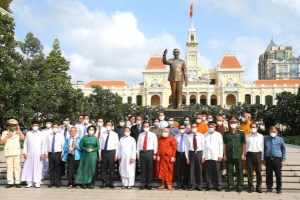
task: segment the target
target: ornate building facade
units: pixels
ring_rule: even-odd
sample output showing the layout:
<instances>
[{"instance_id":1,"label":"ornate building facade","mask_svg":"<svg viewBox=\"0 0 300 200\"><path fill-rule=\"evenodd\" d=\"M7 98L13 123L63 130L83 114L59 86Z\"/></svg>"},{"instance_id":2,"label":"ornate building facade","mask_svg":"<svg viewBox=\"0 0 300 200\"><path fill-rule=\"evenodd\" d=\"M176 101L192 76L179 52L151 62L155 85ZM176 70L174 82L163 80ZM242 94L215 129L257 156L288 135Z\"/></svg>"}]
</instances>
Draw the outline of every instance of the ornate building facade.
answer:
<instances>
[{"instance_id":1,"label":"ornate building facade","mask_svg":"<svg viewBox=\"0 0 300 200\"><path fill-rule=\"evenodd\" d=\"M300 80L258 80L253 83L244 83L244 68L235 55L224 55L219 64L215 69L208 69L200 65L198 46L198 41L195 28L192 22L188 32L188 39L186 43L187 48L185 61L186 59L187 73L189 82L187 87L183 86L183 105L195 104L196 103L210 105L220 105L227 108L233 105L246 102L250 104L266 104L271 105L276 103L275 99L277 94L283 91L289 91L293 93L297 93L300 84ZM90 95L93 91L92 86L100 86L120 95L125 103L141 105L168 107L171 101L171 92L170 85L168 81L168 75L169 69L162 62L162 56L151 56L142 73L143 77L143 83L136 85L129 85L124 81L92 81L86 84L74 85L74 88L82 89L85 95Z\"/></svg>"}]
</instances>

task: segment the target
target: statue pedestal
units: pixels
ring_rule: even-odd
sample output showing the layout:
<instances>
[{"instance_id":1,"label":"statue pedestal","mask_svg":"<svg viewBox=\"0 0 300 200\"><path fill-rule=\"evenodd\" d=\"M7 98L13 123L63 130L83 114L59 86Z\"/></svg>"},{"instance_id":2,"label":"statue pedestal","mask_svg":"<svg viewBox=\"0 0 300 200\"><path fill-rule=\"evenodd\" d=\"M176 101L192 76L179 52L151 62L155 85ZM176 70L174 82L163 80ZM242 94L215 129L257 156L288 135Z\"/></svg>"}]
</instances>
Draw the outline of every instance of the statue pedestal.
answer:
<instances>
[{"instance_id":1,"label":"statue pedestal","mask_svg":"<svg viewBox=\"0 0 300 200\"><path fill-rule=\"evenodd\" d=\"M164 112L165 116L168 117L174 117L176 121L181 122L183 122L185 116L190 116L191 118L191 114L188 110L184 109L166 109Z\"/></svg>"}]
</instances>

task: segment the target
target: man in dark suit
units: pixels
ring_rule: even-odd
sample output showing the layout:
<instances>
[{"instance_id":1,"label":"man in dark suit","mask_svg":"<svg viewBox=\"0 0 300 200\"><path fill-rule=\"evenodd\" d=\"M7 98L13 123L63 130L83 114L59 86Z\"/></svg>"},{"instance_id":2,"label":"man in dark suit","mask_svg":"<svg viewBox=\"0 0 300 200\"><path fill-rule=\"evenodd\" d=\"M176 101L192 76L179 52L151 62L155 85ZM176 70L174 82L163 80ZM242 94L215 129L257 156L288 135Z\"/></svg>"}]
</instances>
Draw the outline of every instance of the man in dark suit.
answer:
<instances>
[{"instance_id":1,"label":"man in dark suit","mask_svg":"<svg viewBox=\"0 0 300 200\"><path fill-rule=\"evenodd\" d=\"M140 133L144 132L142 125L143 123L143 118L141 116L137 116L136 119L136 124L131 127L131 132L130 136L131 136L135 139L136 143L138 139Z\"/></svg>"}]
</instances>

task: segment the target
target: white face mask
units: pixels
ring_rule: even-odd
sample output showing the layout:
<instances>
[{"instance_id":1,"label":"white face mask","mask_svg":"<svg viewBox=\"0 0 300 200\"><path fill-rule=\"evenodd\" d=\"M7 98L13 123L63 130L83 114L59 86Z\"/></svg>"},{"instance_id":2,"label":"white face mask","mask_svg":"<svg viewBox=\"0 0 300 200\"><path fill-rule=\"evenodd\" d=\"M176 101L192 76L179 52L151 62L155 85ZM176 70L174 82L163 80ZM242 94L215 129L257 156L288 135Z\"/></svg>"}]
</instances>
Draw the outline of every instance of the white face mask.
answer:
<instances>
[{"instance_id":1,"label":"white face mask","mask_svg":"<svg viewBox=\"0 0 300 200\"><path fill-rule=\"evenodd\" d=\"M52 124L50 123L46 123L46 128L51 128Z\"/></svg>"},{"instance_id":2,"label":"white face mask","mask_svg":"<svg viewBox=\"0 0 300 200\"><path fill-rule=\"evenodd\" d=\"M211 133L212 133L216 130L213 128L208 128L208 132Z\"/></svg>"},{"instance_id":3,"label":"white face mask","mask_svg":"<svg viewBox=\"0 0 300 200\"><path fill-rule=\"evenodd\" d=\"M185 131L184 129L180 129L179 131L182 135Z\"/></svg>"},{"instance_id":4,"label":"white face mask","mask_svg":"<svg viewBox=\"0 0 300 200\"><path fill-rule=\"evenodd\" d=\"M168 121L169 126L172 126L174 123L174 121Z\"/></svg>"},{"instance_id":5,"label":"white face mask","mask_svg":"<svg viewBox=\"0 0 300 200\"><path fill-rule=\"evenodd\" d=\"M201 121L201 119L196 119L196 123L200 123Z\"/></svg>"},{"instance_id":6,"label":"white face mask","mask_svg":"<svg viewBox=\"0 0 300 200\"><path fill-rule=\"evenodd\" d=\"M255 133L257 132L257 128L251 128L251 130L254 134Z\"/></svg>"},{"instance_id":7,"label":"white face mask","mask_svg":"<svg viewBox=\"0 0 300 200\"><path fill-rule=\"evenodd\" d=\"M37 131L39 127L37 126L33 126L32 129L33 131Z\"/></svg>"},{"instance_id":8,"label":"white face mask","mask_svg":"<svg viewBox=\"0 0 300 200\"><path fill-rule=\"evenodd\" d=\"M159 116L159 120L162 121L164 120L165 116Z\"/></svg>"},{"instance_id":9,"label":"white face mask","mask_svg":"<svg viewBox=\"0 0 300 200\"><path fill-rule=\"evenodd\" d=\"M209 122L213 121L213 119L207 119L208 123Z\"/></svg>"},{"instance_id":10,"label":"white face mask","mask_svg":"<svg viewBox=\"0 0 300 200\"><path fill-rule=\"evenodd\" d=\"M243 121L241 122L246 122L246 119L244 118L240 119Z\"/></svg>"},{"instance_id":11,"label":"white face mask","mask_svg":"<svg viewBox=\"0 0 300 200\"><path fill-rule=\"evenodd\" d=\"M102 127L103 126L103 122L97 122L97 126L101 126Z\"/></svg>"},{"instance_id":12,"label":"white face mask","mask_svg":"<svg viewBox=\"0 0 300 200\"><path fill-rule=\"evenodd\" d=\"M197 128L192 128L192 132L195 133L197 133Z\"/></svg>"},{"instance_id":13,"label":"white face mask","mask_svg":"<svg viewBox=\"0 0 300 200\"><path fill-rule=\"evenodd\" d=\"M277 133L273 133L275 132L271 133L270 134L271 137L276 137L277 135Z\"/></svg>"},{"instance_id":14,"label":"white face mask","mask_svg":"<svg viewBox=\"0 0 300 200\"><path fill-rule=\"evenodd\" d=\"M125 124L124 122L120 122L119 124L122 128Z\"/></svg>"},{"instance_id":15,"label":"white face mask","mask_svg":"<svg viewBox=\"0 0 300 200\"><path fill-rule=\"evenodd\" d=\"M140 124L143 122L139 120L135 122L137 123L136 124L140 125Z\"/></svg>"},{"instance_id":16,"label":"white face mask","mask_svg":"<svg viewBox=\"0 0 300 200\"><path fill-rule=\"evenodd\" d=\"M93 130L89 130L88 134L89 132L89 135L92 135L96 132Z\"/></svg>"},{"instance_id":17,"label":"white face mask","mask_svg":"<svg viewBox=\"0 0 300 200\"><path fill-rule=\"evenodd\" d=\"M89 120L84 120L84 123L87 124L89 123Z\"/></svg>"},{"instance_id":18,"label":"white face mask","mask_svg":"<svg viewBox=\"0 0 300 200\"><path fill-rule=\"evenodd\" d=\"M159 122L155 122L154 125L155 127L159 127L160 125L160 123Z\"/></svg>"},{"instance_id":19,"label":"white face mask","mask_svg":"<svg viewBox=\"0 0 300 200\"><path fill-rule=\"evenodd\" d=\"M168 137L169 133L167 132L163 132L162 135L164 137Z\"/></svg>"},{"instance_id":20,"label":"white face mask","mask_svg":"<svg viewBox=\"0 0 300 200\"><path fill-rule=\"evenodd\" d=\"M57 133L58 132L58 128L54 128L52 129L54 133Z\"/></svg>"},{"instance_id":21,"label":"white face mask","mask_svg":"<svg viewBox=\"0 0 300 200\"><path fill-rule=\"evenodd\" d=\"M124 132L125 136L130 136L130 132Z\"/></svg>"},{"instance_id":22,"label":"white face mask","mask_svg":"<svg viewBox=\"0 0 300 200\"><path fill-rule=\"evenodd\" d=\"M106 126L106 130L109 131L113 128L110 126Z\"/></svg>"},{"instance_id":23,"label":"white face mask","mask_svg":"<svg viewBox=\"0 0 300 200\"><path fill-rule=\"evenodd\" d=\"M149 128L147 127L145 128L144 129L145 132L149 132Z\"/></svg>"},{"instance_id":24,"label":"white face mask","mask_svg":"<svg viewBox=\"0 0 300 200\"><path fill-rule=\"evenodd\" d=\"M62 123L66 126L70 125L70 121L65 121Z\"/></svg>"},{"instance_id":25,"label":"white face mask","mask_svg":"<svg viewBox=\"0 0 300 200\"><path fill-rule=\"evenodd\" d=\"M218 126L219 125L222 125L224 123L221 121L217 121Z\"/></svg>"},{"instance_id":26,"label":"white face mask","mask_svg":"<svg viewBox=\"0 0 300 200\"><path fill-rule=\"evenodd\" d=\"M237 128L237 124L230 124L230 127L233 129Z\"/></svg>"},{"instance_id":27,"label":"white face mask","mask_svg":"<svg viewBox=\"0 0 300 200\"><path fill-rule=\"evenodd\" d=\"M202 117L202 120L205 121L206 119L206 117Z\"/></svg>"}]
</instances>

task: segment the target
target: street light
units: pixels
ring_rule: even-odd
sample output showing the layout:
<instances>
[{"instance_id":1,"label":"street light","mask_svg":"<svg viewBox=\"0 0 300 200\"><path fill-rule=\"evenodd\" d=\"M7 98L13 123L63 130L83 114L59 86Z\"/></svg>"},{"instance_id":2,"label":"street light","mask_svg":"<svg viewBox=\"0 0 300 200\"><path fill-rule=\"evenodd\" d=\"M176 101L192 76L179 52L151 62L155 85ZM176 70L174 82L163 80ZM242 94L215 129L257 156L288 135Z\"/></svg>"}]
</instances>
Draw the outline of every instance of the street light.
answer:
<instances>
[{"instance_id":1,"label":"street light","mask_svg":"<svg viewBox=\"0 0 300 200\"><path fill-rule=\"evenodd\" d=\"M77 81L77 91L78 89L78 83L83 83L83 81Z\"/></svg>"}]
</instances>

